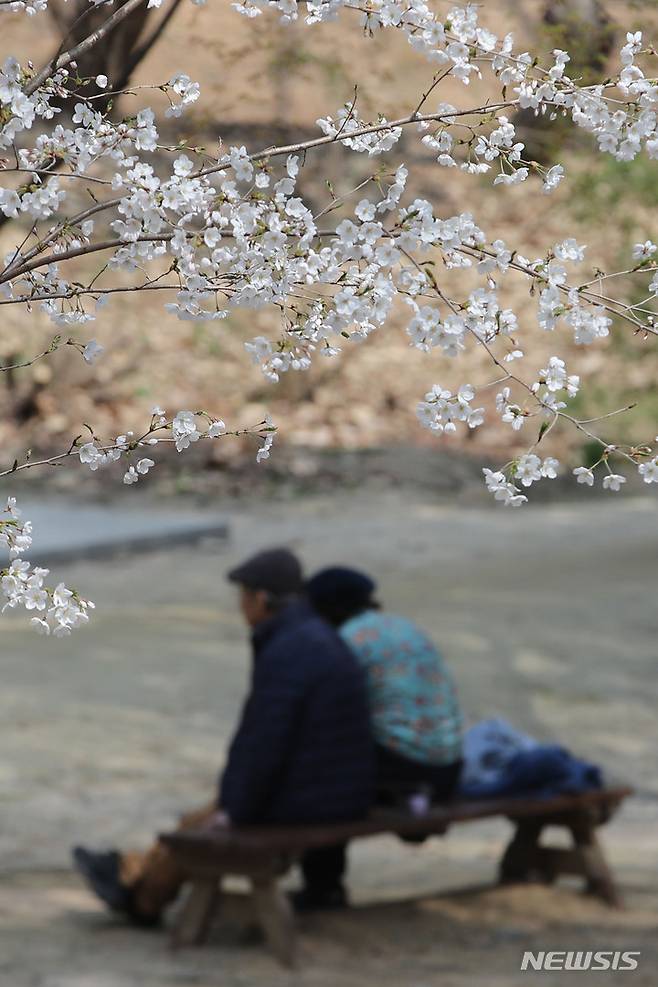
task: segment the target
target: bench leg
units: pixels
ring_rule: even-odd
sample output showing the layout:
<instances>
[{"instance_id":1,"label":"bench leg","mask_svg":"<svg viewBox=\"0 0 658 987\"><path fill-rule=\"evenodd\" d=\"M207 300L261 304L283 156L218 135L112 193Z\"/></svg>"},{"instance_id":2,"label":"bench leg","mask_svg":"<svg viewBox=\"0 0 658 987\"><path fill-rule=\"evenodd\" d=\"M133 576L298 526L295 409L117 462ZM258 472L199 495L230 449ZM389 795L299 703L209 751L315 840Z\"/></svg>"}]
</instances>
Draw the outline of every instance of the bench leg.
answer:
<instances>
[{"instance_id":1,"label":"bench leg","mask_svg":"<svg viewBox=\"0 0 658 987\"><path fill-rule=\"evenodd\" d=\"M580 858L582 869L587 881L587 892L600 898L608 904L614 907L622 907L622 900L597 838L594 825L586 816L572 821L569 826L573 838L575 852Z\"/></svg>"},{"instance_id":2,"label":"bench leg","mask_svg":"<svg viewBox=\"0 0 658 987\"><path fill-rule=\"evenodd\" d=\"M292 968L295 964L296 941L294 915L288 899L281 890L275 877L254 879L252 893L257 916L271 951L284 966Z\"/></svg>"},{"instance_id":3,"label":"bench leg","mask_svg":"<svg viewBox=\"0 0 658 987\"><path fill-rule=\"evenodd\" d=\"M614 907L621 907L621 898L596 836L595 822L584 813L553 820L526 819L518 821L516 831L505 852L500 865L500 883L525 882L538 879L550 884L561 874L575 874L585 877L587 891ZM573 838L573 848L569 850L541 846L539 840L544 826L551 823L567 827Z\"/></svg>"},{"instance_id":4,"label":"bench leg","mask_svg":"<svg viewBox=\"0 0 658 987\"><path fill-rule=\"evenodd\" d=\"M173 949L189 945L199 945L206 941L212 920L219 902L220 892L219 882L215 880L202 881L198 880L192 883L188 895L181 912L172 930L171 939L171 945Z\"/></svg>"},{"instance_id":5,"label":"bench leg","mask_svg":"<svg viewBox=\"0 0 658 987\"><path fill-rule=\"evenodd\" d=\"M531 880L538 870L542 871L539 855L539 839L544 825L542 821L534 819L525 819L517 821L515 834L505 850L499 869L499 877L500 883L506 883L525 882Z\"/></svg>"}]
</instances>

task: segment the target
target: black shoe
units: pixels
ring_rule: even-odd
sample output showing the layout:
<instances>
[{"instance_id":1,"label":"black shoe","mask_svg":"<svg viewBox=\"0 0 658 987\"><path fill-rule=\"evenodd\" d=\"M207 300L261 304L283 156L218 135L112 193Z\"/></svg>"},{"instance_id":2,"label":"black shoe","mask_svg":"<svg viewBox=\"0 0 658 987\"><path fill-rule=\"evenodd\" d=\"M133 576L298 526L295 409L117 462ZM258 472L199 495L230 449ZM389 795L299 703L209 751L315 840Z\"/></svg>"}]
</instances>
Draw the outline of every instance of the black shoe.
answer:
<instances>
[{"instance_id":1,"label":"black shoe","mask_svg":"<svg viewBox=\"0 0 658 987\"><path fill-rule=\"evenodd\" d=\"M163 916L160 914L147 915L137 911L134 907L131 900L125 912L126 915L132 925L144 929L152 929L156 930L162 928Z\"/></svg>"},{"instance_id":2,"label":"black shoe","mask_svg":"<svg viewBox=\"0 0 658 987\"><path fill-rule=\"evenodd\" d=\"M346 909L348 905L346 890L341 886L333 888L320 890L307 887L289 894L289 900L295 912L299 914L311 913L318 911L333 911Z\"/></svg>"},{"instance_id":3,"label":"black shoe","mask_svg":"<svg viewBox=\"0 0 658 987\"><path fill-rule=\"evenodd\" d=\"M107 905L113 911L129 914L131 910L131 892L120 880L120 859L117 851L101 852L95 852L80 846L75 846L72 850L72 854L75 865L99 899Z\"/></svg>"}]
</instances>

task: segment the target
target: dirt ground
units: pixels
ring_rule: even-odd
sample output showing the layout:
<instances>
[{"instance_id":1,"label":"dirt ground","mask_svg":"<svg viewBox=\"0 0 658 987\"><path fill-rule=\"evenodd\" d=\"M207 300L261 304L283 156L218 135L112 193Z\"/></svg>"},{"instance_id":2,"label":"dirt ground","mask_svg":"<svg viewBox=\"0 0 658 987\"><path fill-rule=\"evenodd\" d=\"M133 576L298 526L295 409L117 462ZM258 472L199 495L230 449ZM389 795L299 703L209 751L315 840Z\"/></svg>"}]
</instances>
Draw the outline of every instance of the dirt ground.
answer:
<instances>
[{"instance_id":1,"label":"dirt ground","mask_svg":"<svg viewBox=\"0 0 658 987\"><path fill-rule=\"evenodd\" d=\"M165 987L190 983L204 987L335 987L464 987L471 984L515 987L539 977L544 984L594 981L655 987L658 962L658 880L656 680L658 507L655 499L541 506L517 513L441 505L427 495L363 490L247 508L238 501L227 508L231 542L63 567L57 573L98 602L93 626L59 643L33 636L19 617L4 615L0 629L0 982L5 987ZM161 933L134 931L104 914L69 868L69 846L78 841L104 845L143 845L154 831L170 826L179 811L208 797L244 693L249 664L245 636L224 572L232 562L257 547L278 542L297 547L310 567L342 560L370 568L381 581L381 598L392 608L416 618L435 635L453 666L469 721L499 713L540 738L556 738L637 787L637 794L601 834L627 903L620 913L583 897L574 886L495 889L491 885L509 827L502 821L471 824L418 848L386 838L365 841L352 849L350 884L355 908L346 914L309 918L301 924L301 969L284 973L259 946L245 941L235 925L218 927L208 948L171 955ZM520 973L524 949L641 949L640 967L635 973Z\"/></svg>"}]
</instances>

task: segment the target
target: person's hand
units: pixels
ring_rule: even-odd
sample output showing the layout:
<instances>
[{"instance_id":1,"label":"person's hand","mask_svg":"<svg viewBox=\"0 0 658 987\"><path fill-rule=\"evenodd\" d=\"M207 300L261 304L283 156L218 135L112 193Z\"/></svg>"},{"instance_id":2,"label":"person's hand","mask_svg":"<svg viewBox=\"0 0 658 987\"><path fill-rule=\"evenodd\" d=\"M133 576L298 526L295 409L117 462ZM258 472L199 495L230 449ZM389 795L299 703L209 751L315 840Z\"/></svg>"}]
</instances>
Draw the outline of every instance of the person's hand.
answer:
<instances>
[{"instance_id":1,"label":"person's hand","mask_svg":"<svg viewBox=\"0 0 658 987\"><path fill-rule=\"evenodd\" d=\"M226 812L218 810L209 818L206 829L227 829L230 825L230 818Z\"/></svg>"}]
</instances>

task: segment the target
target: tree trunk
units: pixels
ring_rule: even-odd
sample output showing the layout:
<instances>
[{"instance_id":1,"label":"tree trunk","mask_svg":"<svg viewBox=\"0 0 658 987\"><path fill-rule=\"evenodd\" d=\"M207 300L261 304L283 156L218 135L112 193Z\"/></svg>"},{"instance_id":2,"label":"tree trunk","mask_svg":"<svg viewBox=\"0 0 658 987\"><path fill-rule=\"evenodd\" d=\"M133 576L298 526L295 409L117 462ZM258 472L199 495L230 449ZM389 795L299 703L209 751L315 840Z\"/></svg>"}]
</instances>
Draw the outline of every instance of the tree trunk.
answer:
<instances>
[{"instance_id":1,"label":"tree trunk","mask_svg":"<svg viewBox=\"0 0 658 987\"><path fill-rule=\"evenodd\" d=\"M120 89L126 86L135 67L134 58L138 41L153 12L146 3L139 7L87 53L77 60L78 77L95 79L99 75L106 75L113 90ZM65 50L74 46L107 21L108 13L106 6L91 6L87 0L51 0L48 8L61 34L61 49ZM84 88L85 94L93 95L102 91L93 84ZM122 6L125 0L119 0L117 6Z\"/></svg>"},{"instance_id":2,"label":"tree trunk","mask_svg":"<svg viewBox=\"0 0 658 987\"><path fill-rule=\"evenodd\" d=\"M597 81L604 72L607 59L612 49L615 33L614 25L600 0L547 0L543 18L545 35L554 42L551 48L561 48L568 51L571 56L569 65L570 75L581 75L584 83Z\"/></svg>"},{"instance_id":3,"label":"tree trunk","mask_svg":"<svg viewBox=\"0 0 658 987\"><path fill-rule=\"evenodd\" d=\"M571 59L567 66L567 75L585 85L599 81L605 74L605 66L615 40L615 27L601 0L545 0L541 26L539 30L539 47L547 51L558 48L567 51ZM560 118L551 122L546 115L535 116L532 110L522 110L515 116L514 122L520 138L526 146L525 157L547 164L553 163L554 159L567 137L564 121Z\"/></svg>"}]
</instances>

